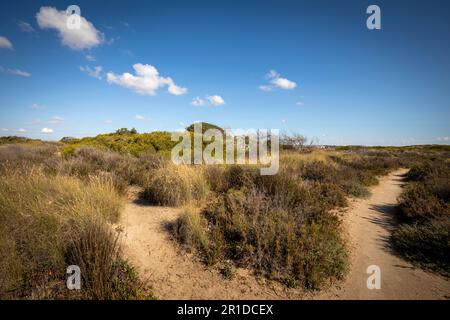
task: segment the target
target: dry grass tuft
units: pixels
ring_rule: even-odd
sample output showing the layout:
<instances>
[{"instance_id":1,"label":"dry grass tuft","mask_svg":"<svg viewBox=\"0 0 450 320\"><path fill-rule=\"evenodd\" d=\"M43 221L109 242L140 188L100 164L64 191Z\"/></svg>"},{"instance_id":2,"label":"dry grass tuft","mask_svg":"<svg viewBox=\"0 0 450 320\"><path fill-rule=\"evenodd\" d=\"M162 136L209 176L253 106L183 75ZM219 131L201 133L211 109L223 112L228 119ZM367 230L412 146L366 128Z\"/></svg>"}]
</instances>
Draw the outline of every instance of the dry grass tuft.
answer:
<instances>
[{"instance_id":1,"label":"dry grass tuft","mask_svg":"<svg viewBox=\"0 0 450 320\"><path fill-rule=\"evenodd\" d=\"M3 165L0 171L0 253L0 298L35 298L39 299L58 298L113 299L139 297L141 285L135 272L128 266L119 253L115 234L110 228L109 224L118 220L121 206L121 199L110 180L100 177L92 177L85 183L74 177L45 174L42 168L31 167L20 169ZM66 268L73 263L82 267L83 283L83 290L76 292L69 291L65 288Z\"/></svg>"}]
</instances>

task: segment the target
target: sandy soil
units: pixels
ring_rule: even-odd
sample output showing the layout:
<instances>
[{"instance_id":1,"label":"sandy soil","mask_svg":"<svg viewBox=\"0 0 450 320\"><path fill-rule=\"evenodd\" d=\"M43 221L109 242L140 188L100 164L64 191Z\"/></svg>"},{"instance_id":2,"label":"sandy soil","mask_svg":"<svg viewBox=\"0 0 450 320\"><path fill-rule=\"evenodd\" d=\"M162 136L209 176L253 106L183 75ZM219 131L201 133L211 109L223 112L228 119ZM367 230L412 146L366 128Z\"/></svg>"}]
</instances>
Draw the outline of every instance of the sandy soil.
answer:
<instances>
[{"instance_id":1,"label":"sandy soil","mask_svg":"<svg viewBox=\"0 0 450 320\"><path fill-rule=\"evenodd\" d=\"M446 299L450 298L450 282L442 277L433 273L427 272L413 266L395 255L391 249L389 241L390 232L395 225L394 214L397 209L397 199L402 190L402 175L407 172L404 168L381 178L379 184L371 190L372 196L367 199L354 201L350 210L344 215L344 223L349 239L352 254L350 272L345 281L341 285L322 292L314 298L319 299ZM381 272L381 288L369 290L367 286L367 278L371 275L366 273L367 267L372 265L377 265Z\"/></svg>"},{"instance_id":2,"label":"sandy soil","mask_svg":"<svg viewBox=\"0 0 450 320\"><path fill-rule=\"evenodd\" d=\"M300 297L301 291L286 292L285 287L276 282L256 278L247 270L238 268L235 278L231 280L225 280L216 268L207 268L192 254L186 253L171 236L167 228L170 223L174 222L181 213L180 209L164 207L150 206L141 200L135 195L131 194L122 216L124 250L126 255L134 265L138 267L141 275L153 288L155 295L158 299L283 299L293 295Z\"/></svg>"},{"instance_id":3,"label":"sandy soil","mask_svg":"<svg viewBox=\"0 0 450 320\"><path fill-rule=\"evenodd\" d=\"M120 222L124 231L122 236L125 254L139 270L142 277L152 285L156 297L160 299L441 299L450 298L450 282L439 276L416 268L395 256L389 248L388 237L393 224L392 214L396 207L396 200L401 191L401 174L406 171L401 170L382 178L379 185L371 190L372 196L367 199L353 201L344 216L344 226L352 253L351 260L351 269L345 281L332 285L317 294L305 293L298 289L288 289L277 282L256 278L248 270L238 269L234 280L225 280L215 268L206 268L194 255L186 253L172 238L167 229L168 224L176 220L181 213L179 209L151 206L139 200L135 190L131 192ZM368 276L366 270L369 265L378 265L381 271L381 289L368 290L366 283Z\"/></svg>"}]
</instances>

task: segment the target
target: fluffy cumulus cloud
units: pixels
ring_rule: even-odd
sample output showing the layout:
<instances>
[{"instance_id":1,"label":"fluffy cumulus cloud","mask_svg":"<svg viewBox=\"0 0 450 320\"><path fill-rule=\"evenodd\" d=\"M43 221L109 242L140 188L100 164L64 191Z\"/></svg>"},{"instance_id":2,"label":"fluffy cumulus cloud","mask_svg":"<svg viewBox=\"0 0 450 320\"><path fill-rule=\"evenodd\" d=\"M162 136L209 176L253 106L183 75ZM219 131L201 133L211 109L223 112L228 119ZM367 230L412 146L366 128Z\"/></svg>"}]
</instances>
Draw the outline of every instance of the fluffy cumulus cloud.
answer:
<instances>
[{"instance_id":1,"label":"fluffy cumulus cloud","mask_svg":"<svg viewBox=\"0 0 450 320\"><path fill-rule=\"evenodd\" d=\"M63 45L75 50L79 50L88 49L97 46L103 42L104 37L102 33L95 28L93 24L81 16L80 19L80 29L69 29L67 26L67 21L70 15L64 11L59 11L52 7L41 7L39 11L36 15L37 22L40 28L45 29L55 29Z\"/></svg>"},{"instance_id":2,"label":"fluffy cumulus cloud","mask_svg":"<svg viewBox=\"0 0 450 320\"><path fill-rule=\"evenodd\" d=\"M101 66L97 66L93 68L93 69L88 66L82 67L84 66L80 66L80 70L85 73L92 77L97 78L95 79L101 80L102 78L102 72L103 68Z\"/></svg>"},{"instance_id":3,"label":"fluffy cumulus cloud","mask_svg":"<svg viewBox=\"0 0 450 320\"><path fill-rule=\"evenodd\" d=\"M222 105L226 103L225 102L223 98L221 96L217 95L207 96L206 98L209 102L211 105L216 106Z\"/></svg>"},{"instance_id":4,"label":"fluffy cumulus cloud","mask_svg":"<svg viewBox=\"0 0 450 320\"><path fill-rule=\"evenodd\" d=\"M30 77L31 75L30 73L22 70L17 69L13 69L5 68L1 66L0 67L0 72L12 75L24 77Z\"/></svg>"},{"instance_id":5,"label":"fluffy cumulus cloud","mask_svg":"<svg viewBox=\"0 0 450 320\"><path fill-rule=\"evenodd\" d=\"M261 85L259 88L264 91L271 91L275 88L277 88L285 90L291 90L297 87L297 84L294 82L285 78L281 77L281 75L274 70L270 70L269 73L266 74L266 78L269 82L269 84Z\"/></svg>"},{"instance_id":6,"label":"fluffy cumulus cloud","mask_svg":"<svg viewBox=\"0 0 450 320\"><path fill-rule=\"evenodd\" d=\"M194 106L203 106L207 103L206 102L205 100L200 98L201 97L196 97L193 99L192 100L191 104Z\"/></svg>"},{"instance_id":7,"label":"fluffy cumulus cloud","mask_svg":"<svg viewBox=\"0 0 450 320\"><path fill-rule=\"evenodd\" d=\"M217 106L224 105L225 103L224 99L221 96L217 95L212 95L210 96L206 96L205 99L199 98L201 97L196 97L191 101L191 105L196 106L206 106L204 105Z\"/></svg>"},{"instance_id":8,"label":"fluffy cumulus cloud","mask_svg":"<svg viewBox=\"0 0 450 320\"><path fill-rule=\"evenodd\" d=\"M155 95L157 90L166 87L168 92L173 95L182 95L187 93L188 89L183 87L177 86L170 77L162 77L154 66L146 64L137 63L132 66L136 74L126 73L120 74L118 75L112 72L107 72L107 81L111 84L116 84L134 91L142 95L147 95L151 96Z\"/></svg>"},{"instance_id":9,"label":"fluffy cumulus cloud","mask_svg":"<svg viewBox=\"0 0 450 320\"><path fill-rule=\"evenodd\" d=\"M13 50L13 46L10 40L7 38L3 36L0 36L0 48L3 48Z\"/></svg>"},{"instance_id":10,"label":"fluffy cumulus cloud","mask_svg":"<svg viewBox=\"0 0 450 320\"><path fill-rule=\"evenodd\" d=\"M41 133L48 134L49 134L53 133L53 129L49 128L45 128L47 127L41 129Z\"/></svg>"}]
</instances>

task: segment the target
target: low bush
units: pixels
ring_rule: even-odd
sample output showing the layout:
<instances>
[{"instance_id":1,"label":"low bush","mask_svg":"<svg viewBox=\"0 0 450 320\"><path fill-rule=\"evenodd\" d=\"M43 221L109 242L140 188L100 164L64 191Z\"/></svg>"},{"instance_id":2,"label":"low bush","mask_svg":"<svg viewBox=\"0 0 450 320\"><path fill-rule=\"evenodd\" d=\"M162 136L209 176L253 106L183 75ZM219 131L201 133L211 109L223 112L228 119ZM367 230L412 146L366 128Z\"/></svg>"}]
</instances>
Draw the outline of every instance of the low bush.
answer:
<instances>
[{"instance_id":1,"label":"low bush","mask_svg":"<svg viewBox=\"0 0 450 320\"><path fill-rule=\"evenodd\" d=\"M409 221L416 222L414 221L424 222L422 221L433 219L443 215L445 216L450 215L450 207L448 203L436 196L431 188L420 184L412 184L403 192L399 199L399 205L404 218L405 218ZM449 192L449 189L443 191Z\"/></svg>"},{"instance_id":2,"label":"low bush","mask_svg":"<svg viewBox=\"0 0 450 320\"><path fill-rule=\"evenodd\" d=\"M450 163L438 157L433 157L413 166L406 176L410 183L399 198L401 224L392 236L395 247L401 255L415 263L440 272L450 276L450 176Z\"/></svg>"},{"instance_id":3,"label":"low bush","mask_svg":"<svg viewBox=\"0 0 450 320\"><path fill-rule=\"evenodd\" d=\"M329 277L341 278L345 272L346 266L346 249L340 237L339 222L335 216L327 212L318 215L302 211L289 211L273 202L270 197L255 189L248 189L244 188L240 190L231 189L225 194L209 203L201 213L188 212L176 223L175 234L184 244L199 250L208 264L214 264L220 261L230 260L239 266L252 268L256 271L269 277L282 281L287 277L293 278L298 284L308 288L317 288Z\"/></svg>"},{"instance_id":4,"label":"low bush","mask_svg":"<svg viewBox=\"0 0 450 320\"><path fill-rule=\"evenodd\" d=\"M393 233L393 241L397 250L408 259L424 267L438 271L450 277L450 220L448 216L429 220L424 222L404 223Z\"/></svg>"}]
</instances>

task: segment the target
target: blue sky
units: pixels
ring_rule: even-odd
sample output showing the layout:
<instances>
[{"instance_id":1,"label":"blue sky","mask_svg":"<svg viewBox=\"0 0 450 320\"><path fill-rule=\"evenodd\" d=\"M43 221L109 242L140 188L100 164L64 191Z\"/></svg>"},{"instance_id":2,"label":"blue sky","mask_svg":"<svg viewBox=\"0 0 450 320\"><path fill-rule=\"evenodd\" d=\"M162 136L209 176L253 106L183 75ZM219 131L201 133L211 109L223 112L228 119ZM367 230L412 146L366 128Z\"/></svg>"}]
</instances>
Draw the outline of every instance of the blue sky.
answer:
<instances>
[{"instance_id":1,"label":"blue sky","mask_svg":"<svg viewBox=\"0 0 450 320\"><path fill-rule=\"evenodd\" d=\"M446 1L210 1L92 1L2 1L0 5L0 134L55 140L65 136L90 136L124 127L134 127L141 132L156 130L176 130L195 121L206 121L232 128L270 128L302 133L325 144L403 145L430 143L450 144L450 3ZM59 24L62 13L72 3L79 5L85 26L75 34ZM366 26L366 7L376 3L381 9L381 30L368 30ZM142 73L136 75L134 67Z\"/></svg>"}]
</instances>

